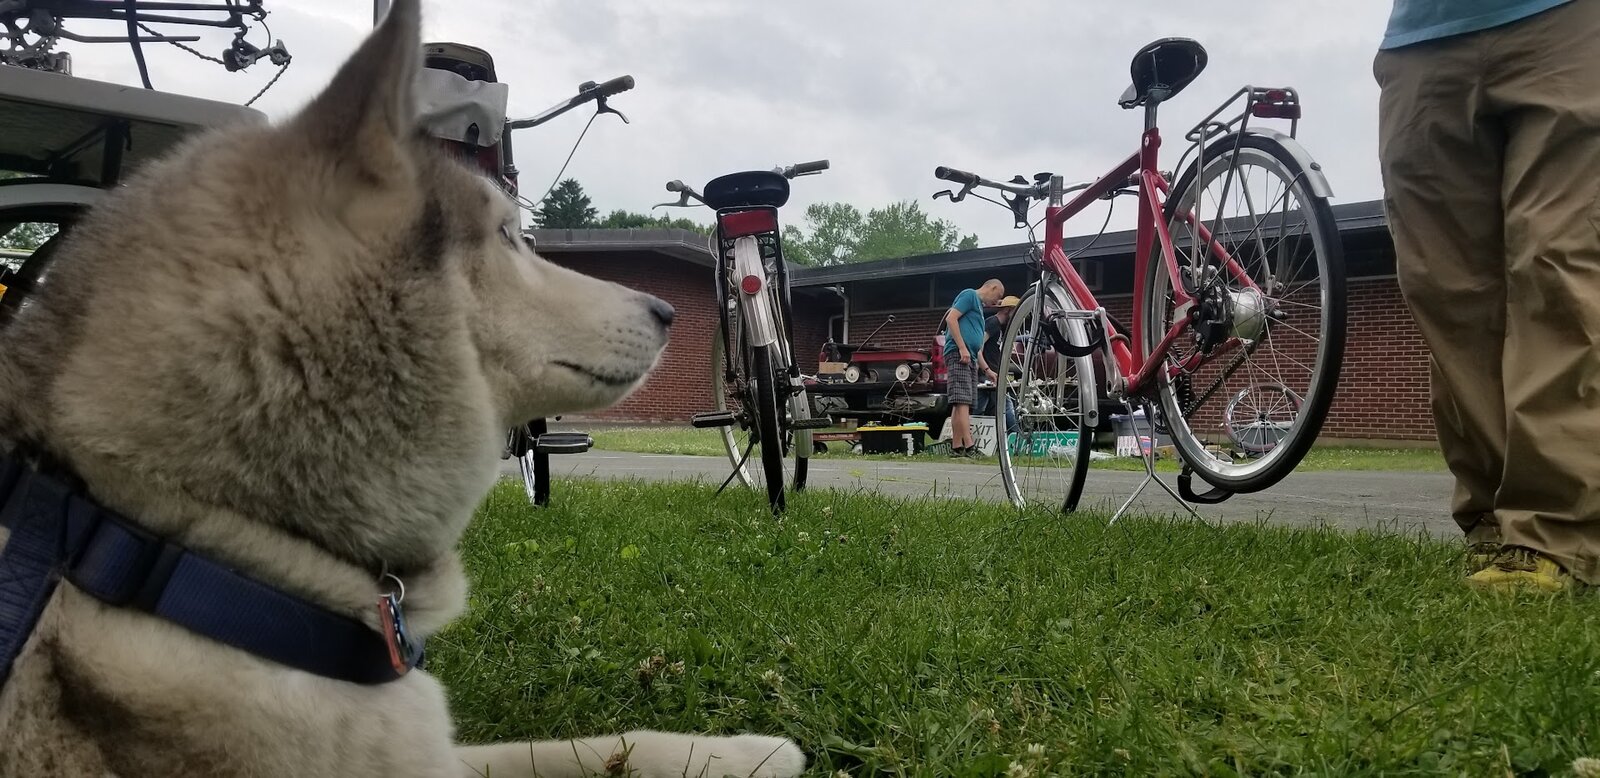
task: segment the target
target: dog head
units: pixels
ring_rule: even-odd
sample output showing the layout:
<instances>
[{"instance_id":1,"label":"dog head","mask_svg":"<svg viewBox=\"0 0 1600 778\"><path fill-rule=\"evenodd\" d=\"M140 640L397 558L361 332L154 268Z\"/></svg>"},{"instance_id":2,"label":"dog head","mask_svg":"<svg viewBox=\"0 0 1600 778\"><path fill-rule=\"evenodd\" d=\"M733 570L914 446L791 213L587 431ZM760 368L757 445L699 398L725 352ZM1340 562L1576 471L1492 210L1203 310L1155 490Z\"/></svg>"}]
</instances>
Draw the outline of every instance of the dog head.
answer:
<instances>
[{"instance_id":1,"label":"dog head","mask_svg":"<svg viewBox=\"0 0 1600 778\"><path fill-rule=\"evenodd\" d=\"M542 261L519 236L513 203L486 179L449 157L417 127L412 94L421 54L419 0L399 1L318 98L280 126L242 125L199 136L130 179L67 234L44 288L5 332L6 358L0 361L0 434L44 447L76 469L100 499L169 533L198 516L220 511L282 527L346 558L396 569L445 552L496 475L507 428L528 419L608 405L632 390L652 367L665 343L671 308L655 298Z\"/></svg>"}]
</instances>

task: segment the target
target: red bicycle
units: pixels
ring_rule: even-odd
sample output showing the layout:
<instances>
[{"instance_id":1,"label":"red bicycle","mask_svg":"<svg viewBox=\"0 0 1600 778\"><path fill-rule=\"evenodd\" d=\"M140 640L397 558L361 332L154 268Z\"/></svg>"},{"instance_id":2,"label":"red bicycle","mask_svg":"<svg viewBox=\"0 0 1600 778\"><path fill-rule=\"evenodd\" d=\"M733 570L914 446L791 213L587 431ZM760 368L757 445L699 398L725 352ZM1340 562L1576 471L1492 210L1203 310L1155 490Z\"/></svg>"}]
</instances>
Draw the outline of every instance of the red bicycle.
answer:
<instances>
[{"instance_id":1,"label":"red bicycle","mask_svg":"<svg viewBox=\"0 0 1600 778\"><path fill-rule=\"evenodd\" d=\"M1005 331L996 381L996 427L1005 431L1007 404L1015 408L1017 422L999 453L1003 480L1014 505L1062 501L1064 511L1075 511L1086 475L1092 432L1099 427L1102 401L1144 410L1155 431L1169 435L1184 466L1178 487L1190 502L1219 502L1232 494L1259 491L1279 481L1300 462L1321 430L1337 384L1345 337L1346 303L1342 252L1324 175L1293 136L1302 112L1294 89L1243 87L1186 134L1194 159L1175 180L1159 170L1158 107L1194 80L1208 62L1204 47L1189 39L1169 38L1150 43L1135 56L1121 107L1145 109L1140 149L1096 181L1066 186L1061 176L1045 173L1001 183L942 166L934 176L962 185L959 193L939 192L957 202L979 187L998 189L1020 227L1030 229L1029 207L1046 201L1042 250L1034 243L1039 272ZM1074 267L1064 246L1064 223L1095 201L1133 195L1138 204L1131 328L1107 313ZM1245 450L1230 450L1227 428L1252 389L1273 394L1255 405L1274 409ZM1289 133L1251 125L1251 118L1290 120ZM1203 494L1192 491L1190 473L1198 473L1212 488ZM1242 101L1242 110L1230 120L1217 118Z\"/></svg>"}]
</instances>

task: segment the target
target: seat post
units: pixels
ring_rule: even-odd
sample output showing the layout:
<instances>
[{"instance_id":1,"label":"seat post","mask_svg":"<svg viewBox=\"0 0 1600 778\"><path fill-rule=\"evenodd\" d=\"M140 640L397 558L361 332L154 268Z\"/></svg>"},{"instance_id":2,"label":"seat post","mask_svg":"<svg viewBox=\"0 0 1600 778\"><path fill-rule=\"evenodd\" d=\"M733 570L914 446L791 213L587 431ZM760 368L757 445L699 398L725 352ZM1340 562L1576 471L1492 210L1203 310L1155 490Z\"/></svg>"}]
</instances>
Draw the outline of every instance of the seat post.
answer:
<instances>
[{"instance_id":1,"label":"seat post","mask_svg":"<svg viewBox=\"0 0 1600 778\"><path fill-rule=\"evenodd\" d=\"M1147 132L1157 127L1157 114L1160 103L1171 96L1171 90L1164 86L1153 86L1148 90L1145 104L1144 129Z\"/></svg>"}]
</instances>

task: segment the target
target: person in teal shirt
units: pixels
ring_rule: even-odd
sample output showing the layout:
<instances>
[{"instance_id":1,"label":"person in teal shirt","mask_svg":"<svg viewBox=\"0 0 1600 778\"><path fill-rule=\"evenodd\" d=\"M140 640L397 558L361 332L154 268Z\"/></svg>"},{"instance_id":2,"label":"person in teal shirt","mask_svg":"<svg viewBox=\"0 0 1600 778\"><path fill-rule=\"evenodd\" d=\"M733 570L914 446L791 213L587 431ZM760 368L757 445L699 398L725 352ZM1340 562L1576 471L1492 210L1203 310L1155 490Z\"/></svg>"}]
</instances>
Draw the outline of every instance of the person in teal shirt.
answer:
<instances>
[{"instance_id":1,"label":"person in teal shirt","mask_svg":"<svg viewBox=\"0 0 1600 778\"><path fill-rule=\"evenodd\" d=\"M1471 550L1467 583L1480 588L1555 592L1600 586L1600 320L1600 0L1396 0L1372 68L1380 87L1378 152L1401 292L1431 352L1431 402L1439 444L1456 482L1451 511Z\"/></svg>"},{"instance_id":2,"label":"person in teal shirt","mask_svg":"<svg viewBox=\"0 0 1600 778\"><path fill-rule=\"evenodd\" d=\"M1572 0L1520 0L1513 2L1506 0L1395 0L1380 50L1392 49L1432 40L1498 27L1561 5Z\"/></svg>"},{"instance_id":3,"label":"person in teal shirt","mask_svg":"<svg viewBox=\"0 0 1600 778\"><path fill-rule=\"evenodd\" d=\"M944 318L945 335L944 356L947 373L947 397L951 412L951 455L956 456L972 456L976 453L970 423L970 410L975 401L980 371L987 372L981 351L984 340L985 319L984 308L996 304L1004 294L1004 284L997 279L990 279L977 289L966 289L959 293Z\"/></svg>"}]
</instances>

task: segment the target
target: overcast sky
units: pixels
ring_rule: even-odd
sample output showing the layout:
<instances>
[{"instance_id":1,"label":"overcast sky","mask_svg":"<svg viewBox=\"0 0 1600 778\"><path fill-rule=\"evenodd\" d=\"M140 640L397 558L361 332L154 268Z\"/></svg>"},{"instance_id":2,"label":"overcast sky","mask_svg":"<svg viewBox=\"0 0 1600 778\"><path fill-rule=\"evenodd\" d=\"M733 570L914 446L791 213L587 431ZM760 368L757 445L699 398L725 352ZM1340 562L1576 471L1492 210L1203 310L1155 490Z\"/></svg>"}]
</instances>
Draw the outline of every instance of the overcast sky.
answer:
<instances>
[{"instance_id":1,"label":"overcast sky","mask_svg":"<svg viewBox=\"0 0 1600 778\"><path fill-rule=\"evenodd\" d=\"M1163 109L1166 167L1178 161L1183 132L1241 85L1294 86L1306 106L1299 138L1326 169L1338 203L1376 199L1381 193L1376 161L1376 99L1371 63L1391 1L1199 0L968 0L669 0L431 0L425 3L424 38L462 42L491 51L501 80L510 84L512 116L530 115L574 92L577 83L631 73L638 88L613 100L633 122L598 119L566 172L583 184L602 213L615 207L641 211L667 198L662 183L676 177L698 186L716 174L820 158L832 160L830 172L796 181L788 219L799 222L806 203L843 199L866 208L906 198L978 235L984 245L1019 241L1006 212L981 202L931 202L933 168L942 163L999 179L1051 170L1074 180L1093 179L1136 148L1140 113L1117 108L1132 54L1149 40L1170 36L1194 37L1208 49L1211 64L1202 76ZM266 0L272 33L287 44L295 62L257 105L276 119L294 111L319 90L371 26L372 5L354 0ZM243 102L276 70L266 61L238 74L165 45L145 47L156 89ZM588 117L578 110L544 127L519 132L514 142L524 194L542 194ZM127 45L66 43L77 75L137 85ZM1097 230L1103 211L1070 224L1069 235ZM1112 225L1131 226L1133 201L1122 199ZM215 55L225 46L228 35L212 33L198 47ZM79 23L76 32L110 34L118 27ZM704 210L667 212L706 221Z\"/></svg>"}]
</instances>

